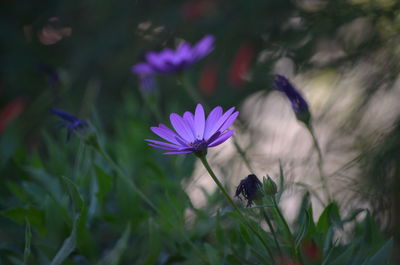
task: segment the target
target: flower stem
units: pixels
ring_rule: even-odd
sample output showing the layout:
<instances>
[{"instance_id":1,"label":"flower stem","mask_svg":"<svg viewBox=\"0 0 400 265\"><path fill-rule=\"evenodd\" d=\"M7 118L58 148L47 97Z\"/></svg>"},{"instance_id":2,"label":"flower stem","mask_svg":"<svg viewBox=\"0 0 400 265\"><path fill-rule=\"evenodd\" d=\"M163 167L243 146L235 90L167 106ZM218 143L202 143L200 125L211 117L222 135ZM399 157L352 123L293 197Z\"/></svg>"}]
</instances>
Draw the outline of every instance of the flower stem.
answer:
<instances>
[{"instance_id":1,"label":"flower stem","mask_svg":"<svg viewBox=\"0 0 400 265\"><path fill-rule=\"evenodd\" d=\"M275 261L271 251L267 243L257 230L246 218L242 213L241 211L231 198L223 186L221 182L220 182L211 168L206 158L206 155L200 155L198 156L206 169L216 184L234 210L237 212L239 217L244 224L248 226L248 227L262 243L266 249L272 261L272 264L275 264Z\"/></svg>"},{"instance_id":2,"label":"flower stem","mask_svg":"<svg viewBox=\"0 0 400 265\"><path fill-rule=\"evenodd\" d=\"M272 196L272 200L275 208L284 226L286 231L289 236L290 241L292 246L292 248L300 264L304 264L301 254L296 246L295 238L294 237L289 227L287 222L282 213L278 205L274 196Z\"/></svg>"},{"instance_id":3,"label":"flower stem","mask_svg":"<svg viewBox=\"0 0 400 265\"><path fill-rule=\"evenodd\" d=\"M208 110L209 108L202 98L197 92L195 88L188 78L187 74L182 74L178 76L178 83L180 83L186 91L192 100L196 103L200 103Z\"/></svg>"},{"instance_id":4,"label":"flower stem","mask_svg":"<svg viewBox=\"0 0 400 265\"><path fill-rule=\"evenodd\" d=\"M308 131L309 131L313 141L313 143L317 151L318 155L318 168L322 187L327 197L328 202L329 204L332 200L330 192L327 185L325 176L324 172L323 167L324 162L322 152L313 127L311 123L307 123L309 124L306 124Z\"/></svg>"},{"instance_id":5,"label":"flower stem","mask_svg":"<svg viewBox=\"0 0 400 265\"><path fill-rule=\"evenodd\" d=\"M234 145L237 151L241 157L245 164L247 168L250 172L254 172L254 171L247 156L245 152L239 144L235 135L233 135L232 138Z\"/></svg>"},{"instance_id":6,"label":"flower stem","mask_svg":"<svg viewBox=\"0 0 400 265\"><path fill-rule=\"evenodd\" d=\"M269 228L271 232L274 239L274 241L278 250L279 253L282 257L282 251L280 247L280 245L278 241L277 236L275 232L275 230L271 222L271 221L266 212L264 209L260 209L265 220L266 221Z\"/></svg>"}]
</instances>

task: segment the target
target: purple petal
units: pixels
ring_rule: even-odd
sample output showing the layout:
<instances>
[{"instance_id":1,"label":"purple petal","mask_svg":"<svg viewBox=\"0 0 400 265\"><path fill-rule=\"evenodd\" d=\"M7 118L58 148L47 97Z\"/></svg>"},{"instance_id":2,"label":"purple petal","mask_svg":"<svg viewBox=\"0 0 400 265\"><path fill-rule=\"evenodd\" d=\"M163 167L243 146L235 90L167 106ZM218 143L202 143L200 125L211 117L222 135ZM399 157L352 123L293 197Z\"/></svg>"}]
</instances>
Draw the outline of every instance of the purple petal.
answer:
<instances>
[{"instance_id":1,"label":"purple petal","mask_svg":"<svg viewBox=\"0 0 400 265\"><path fill-rule=\"evenodd\" d=\"M185 146L180 146L173 144L163 142L155 140L149 139L145 139L145 141L155 144L162 146L169 147L169 148L173 148L175 150L179 150L183 148L185 148Z\"/></svg>"},{"instance_id":2,"label":"purple petal","mask_svg":"<svg viewBox=\"0 0 400 265\"><path fill-rule=\"evenodd\" d=\"M210 53L214 48L214 42L215 38L211 35L207 35L196 44L193 48L193 59L197 61L198 60L204 57Z\"/></svg>"},{"instance_id":3,"label":"purple petal","mask_svg":"<svg viewBox=\"0 0 400 265\"><path fill-rule=\"evenodd\" d=\"M148 75L153 73L153 71L150 65L146 63L140 63L133 65L131 69L135 74L144 75Z\"/></svg>"},{"instance_id":4,"label":"purple petal","mask_svg":"<svg viewBox=\"0 0 400 265\"><path fill-rule=\"evenodd\" d=\"M170 152L162 153L165 155L169 155L180 154L184 154L193 153L193 151L188 151L190 150L186 151L182 151L174 152Z\"/></svg>"},{"instance_id":5,"label":"purple petal","mask_svg":"<svg viewBox=\"0 0 400 265\"><path fill-rule=\"evenodd\" d=\"M219 130L221 127L230 116L234 110L235 108L236 107L232 107L221 116L217 121L213 123L212 127L209 132L209 135L213 135L215 132L219 131Z\"/></svg>"},{"instance_id":6,"label":"purple petal","mask_svg":"<svg viewBox=\"0 0 400 265\"><path fill-rule=\"evenodd\" d=\"M223 110L222 109L220 106L218 106L214 108L208 116L205 125L204 136L204 139L208 140L212 135L210 132L213 127L214 123L218 121L218 120L222 115Z\"/></svg>"},{"instance_id":7,"label":"purple petal","mask_svg":"<svg viewBox=\"0 0 400 265\"><path fill-rule=\"evenodd\" d=\"M195 137L198 139L203 139L205 124L205 118L204 109L202 105L200 104L198 104L195 111L194 119Z\"/></svg>"},{"instance_id":8,"label":"purple petal","mask_svg":"<svg viewBox=\"0 0 400 265\"><path fill-rule=\"evenodd\" d=\"M173 52L171 49L164 49L164 50L158 53L154 52L150 52L146 54L146 59L151 68L157 71L157 72L166 73L173 71L173 68L166 63L169 60L174 57Z\"/></svg>"},{"instance_id":9,"label":"purple petal","mask_svg":"<svg viewBox=\"0 0 400 265\"><path fill-rule=\"evenodd\" d=\"M191 49L190 44L186 43L188 42L183 42L183 43L179 45L179 46L176 50L174 58L172 58L172 62L176 65L178 66L178 65L182 67L186 62L190 62L191 58Z\"/></svg>"},{"instance_id":10,"label":"purple petal","mask_svg":"<svg viewBox=\"0 0 400 265\"><path fill-rule=\"evenodd\" d=\"M221 144L227 140L233 135L234 131L235 130L230 130L225 133L221 135L213 142L208 145L208 147L214 147Z\"/></svg>"},{"instance_id":11,"label":"purple petal","mask_svg":"<svg viewBox=\"0 0 400 265\"><path fill-rule=\"evenodd\" d=\"M222 132L223 132L229 128L236 119L238 117L239 113L237 110L236 112L231 115L224 123L220 128L219 131Z\"/></svg>"},{"instance_id":12,"label":"purple petal","mask_svg":"<svg viewBox=\"0 0 400 265\"><path fill-rule=\"evenodd\" d=\"M192 131L186 120L179 116L178 114L172 113L170 116L170 120L176 132L185 140L189 143L194 141L195 139Z\"/></svg>"},{"instance_id":13,"label":"purple petal","mask_svg":"<svg viewBox=\"0 0 400 265\"><path fill-rule=\"evenodd\" d=\"M176 151L181 149L170 148L170 147L159 146L154 144L148 143L149 146L163 150Z\"/></svg>"},{"instance_id":14,"label":"purple petal","mask_svg":"<svg viewBox=\"0 0 400 265\"><path fill-rule=\"evenodd\" d=\"M181 137L164 125L160 123L159 127L152 127L150 128L155 134L164 139L172 143L179 145L181 145L181 142L180 142L176 139Z\"/></svg>"},{"instance_id":15,"label":"purple petal","mask_svg":"<svg viewBox=\"0 0 400 265\"><path fill-rule=\"evenodd\" d=\"M194 136L195 134L195 124L194 117L192 113L187 111L187 112L184 113L183 117L187 122L189 126L190 127L193 134Z\"/></svg>"}]
</instances>

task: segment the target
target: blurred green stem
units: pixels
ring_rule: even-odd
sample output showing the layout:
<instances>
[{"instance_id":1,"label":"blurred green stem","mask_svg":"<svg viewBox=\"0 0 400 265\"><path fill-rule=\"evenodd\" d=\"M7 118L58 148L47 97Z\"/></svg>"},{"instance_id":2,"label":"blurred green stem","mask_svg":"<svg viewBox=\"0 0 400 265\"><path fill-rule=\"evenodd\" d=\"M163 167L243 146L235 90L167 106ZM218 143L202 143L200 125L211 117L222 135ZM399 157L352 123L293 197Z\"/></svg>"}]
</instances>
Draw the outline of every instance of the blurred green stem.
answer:
<instances>
[{"instance_id":1,"label":"blurred green stem","mask_svg":"<svg viewBox=\"0 0 400 265\"><path fill-rule=\"evenodd\" d=\"M158 95L154 93L150 94L147 93L147 94L141 89L139 89L144 100L146 104L149 108L150 110L159 122L162 120L162 116L161 112L159 108L158 99Z\"/></svg>"},{"instance_id":2,"label":"blurred green stem","mask_svg":"<svg viewBox=\"0 0 400 265\"><path fill-rule=\"evenodd\" d=\"M319 173L323 190L327 197L328 203L328 204L333 201L332 200L330 192L327 185L325 176L324 172L323 167L324 162L322 152L313 127L311 123L306 124L308 131L309 131L313 141L313 143L317 151L318 157L318 163L317 161Z\"/></svg>"},{"instance_id":3,"label":"blurred green stem","mask_svg":"<svg viewBox=\"0 0 400 265\"><path fill-rule=\"evenodd\" d=\"M261 242L267 250L268 254L271 258L273 264L275 264L274 256L273 255L267 243L257 230L246 218L238 207L231 198L211 168L206 158L206 154L201 154L203 155L198 155L198 156L206 169L216 184L234 210L238 213L238 215L243 223L248 226L248 227L255 235Z\"/></svg>"},{"instance_id":4,"label":"blurred green stem","mask_svg":"<svg viewBox=\"0 0 400 265\"><path fill-rule=\"evenodd\" d=\"M282 255L282 249L281 251L280 245L278 241L277 236L275 232L275 230L265 210L266 209L260 209L265 220L266 221L269 228L272 234L275 243L277 248L280 255L281 257Z\"/></svg>"},{"instance_id":5,"label":"blurred green stem","mask_svg":"<svg viewBox=\"0 0 400 265\"><path fill-rule=\"evenodd\" d=\"M292 247L293 250L300 264L304 264L301 254L299 250L296 246L295 238L294 237L285 218L282 213L276 201L275 196L271 196L275 208L281 220L290 239L290 240Z\"/></svg>"},{"instance_id":6,"label":"blurred green stem","mask_svg":"<svg viewBox=\"0 0 400 265\"><path fill-rule=\"evenodd\" d=\"M197 91L190 81L188 77L188 75L183 73L184 74L178 75L178 82L186 91L192 100L196 103L201 103L208 112L209 108L203 99L197 92Z\"/></svg>"}]
</instances>

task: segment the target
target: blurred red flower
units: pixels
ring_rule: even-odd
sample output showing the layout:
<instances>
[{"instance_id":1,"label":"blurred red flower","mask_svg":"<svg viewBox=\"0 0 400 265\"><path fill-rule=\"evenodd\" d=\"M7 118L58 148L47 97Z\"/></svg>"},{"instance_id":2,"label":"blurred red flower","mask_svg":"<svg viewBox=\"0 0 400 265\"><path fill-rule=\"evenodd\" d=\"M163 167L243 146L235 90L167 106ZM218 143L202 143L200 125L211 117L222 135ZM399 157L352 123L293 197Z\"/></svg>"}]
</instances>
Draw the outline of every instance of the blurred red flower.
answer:
<instances>
[{"instance_id":1,"label":"blurred red flower","mask_svg":"<svg viewBox=\"0 0 400 265\"><path fill-rule=\"evenodd\" d=\"M0 133L3 132L10 122L11 122L21 114L25 108L26 102L22 97L17 97L7 104L6 105L0 112Z\"/></svg>"},{"instance_id":2,"label":"blurred red flower","mask_svg":"<svg viewBox=\"0 0 400 265\"><path fill-rule=\"evenodd\" d=\"M199 85L201 91L204 95L209 96L213 95L215 91L217 83L217 74L218 70L216 65L211 63L210 63L205 65L200 74Z\"/></svg>"},{"instance_id":3,"label":"blurred red flower","mask_svg":"<svg viewBox=\"0 0 400 265\"><path fill-rule=\"evenodd\" d=\"M231 86L236 87L240 87L244 83L246 76L247 75L253 58L255 54L254 46L250 43L243 43L239 48L230 67L229 72L229 82Z\"/></svg>"},{"instance_id":4,"label":"blurred red flower","mask_svg":"<svg viewBox=\"0 0 400 265\"><path fill-rule=\"evenodd\" d=\"M310 261L315 261L319 260L322 256L321 250L318 247L315 242L311 240L308 240L303 242L302 247L304 253Z\"/></svg>"}]
</instances>

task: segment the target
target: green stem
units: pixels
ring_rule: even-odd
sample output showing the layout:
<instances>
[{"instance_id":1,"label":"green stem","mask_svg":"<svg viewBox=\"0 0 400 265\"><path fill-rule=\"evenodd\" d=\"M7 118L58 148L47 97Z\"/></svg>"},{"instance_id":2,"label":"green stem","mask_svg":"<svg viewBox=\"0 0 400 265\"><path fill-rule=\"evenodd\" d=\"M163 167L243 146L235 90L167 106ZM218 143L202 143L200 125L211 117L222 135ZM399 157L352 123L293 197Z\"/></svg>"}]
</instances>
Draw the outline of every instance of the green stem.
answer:
<instances>
[{"instance_id":1,"label":"green stem","mask_svg":"<svg viewBox=\"0 0 400 265\"><path fill-rule=\"evenodd\" d=\"M274 239L274 241L278 250L279 253L281 257L282 255L282 251L280 247L280 245L278 241L277 236L274 229L269 217L268 216L264 209L261 209L262 214L271 232Z\"/></svg>"},{"instance_id":2,"label":"green stem","mask_svg":"<svg viewBox=\"0 0 400 265\"><path fill-rule=\"evenodd\" d=\"M189 80L189 79L186 74L182 74L178 76L178 83L180 83L186 91L192 100L196 103L201 103L207 111L209 108L208 106L202 98L197 92L195 88Z\"/></svg>"},{"instance_id":3,"label":"green stem","mask_svg":"<svg viewBox=\"0 0 400 265\"><path fill-rule=\"evenodd\" d=\"M154 93L152 94L147 94L140 89L140 91L144 100L146 104L149 108L150 110L159 122L162 120L162 115L158 104L154 101L158 101L158 97Z\"/></svg>"},{"instance_id":4,"label":"green stem","mask_svg":"<svg viewBox=\"0 0 400 265\"><path fill-rule=\"evenodd\" d=\"M275 264L275 261L271 251L264 239L257 230L245 217L242 213L241 211L231 198L223 186L221 182L220 182L211 168L206 158L206 155L202 154L204 155L198 155L198 156L206 169L214 181L229 203L238 214L242 222L243 223L248 226L248 227L256 236L259 239L266 249L271 259L273 264Z\"/></svg>"},{"instance_id":5,"label":"green stem","mask_svg":"<svg viewBox=\"0 0 400 265\"><path fill-rule=\"evenodd\" d=\"M299 250L296 246L295 238L294 237L289 227L287 222L282 213L278 205L274 196L272 196L272 200L275 208L279 216L279 217L284 225L286 231L290 238L290 243L291 241L292 248L300 264L304 264L301 254Z\"/></svg>"},{"instance_id":6,"label":"green stem","mask_svg":"<svg viewBox=\"0 0 400 265\"><path fill-rule=\"evenodd\" d=\"M235 135L232 136L232 137L234 145L237 151L241 157L249 171L251 172L255 172L254 171L251 165L249 160L246 155L246 154L243 150L239 144Z\"/></svg>"},{"instance_id":7,"label":"green stem","mask_svg":"<svg viewBox=\"0 0 400 265\"><path fill-rule=\"evenodd\" d=\"M326 182L325 174L324 173L323 166L324 162L322 152L318 141L313 127L311 123L307 124L306 124L308 131L309 131L313 141L313 143L317 151L318 155L318 167L321 183L323 189L327 197L329 204L332 200L332 198Z\"/></svg>"}]
</instances>

